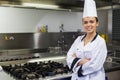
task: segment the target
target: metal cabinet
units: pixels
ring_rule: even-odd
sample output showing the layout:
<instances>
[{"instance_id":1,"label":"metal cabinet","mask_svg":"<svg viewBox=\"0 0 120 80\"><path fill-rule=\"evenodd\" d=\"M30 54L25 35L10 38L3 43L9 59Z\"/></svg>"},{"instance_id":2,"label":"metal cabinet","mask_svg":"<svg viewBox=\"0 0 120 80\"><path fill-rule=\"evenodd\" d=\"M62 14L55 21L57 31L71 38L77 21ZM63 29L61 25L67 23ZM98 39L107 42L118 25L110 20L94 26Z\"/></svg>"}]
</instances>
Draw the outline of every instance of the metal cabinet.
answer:
<instances>
[{"instance_id":1,"label":"metal cabinet","mask_svg":"<svg viewBox=\"0 0 120 80\"><path fill-rule=\"evenodd\" d=\"M106 75L108 79L109 80L120 80L120 76L119 73L120 75L120 70L116 71L114 71L106 73Z\"/></svg>"}]
</instances>

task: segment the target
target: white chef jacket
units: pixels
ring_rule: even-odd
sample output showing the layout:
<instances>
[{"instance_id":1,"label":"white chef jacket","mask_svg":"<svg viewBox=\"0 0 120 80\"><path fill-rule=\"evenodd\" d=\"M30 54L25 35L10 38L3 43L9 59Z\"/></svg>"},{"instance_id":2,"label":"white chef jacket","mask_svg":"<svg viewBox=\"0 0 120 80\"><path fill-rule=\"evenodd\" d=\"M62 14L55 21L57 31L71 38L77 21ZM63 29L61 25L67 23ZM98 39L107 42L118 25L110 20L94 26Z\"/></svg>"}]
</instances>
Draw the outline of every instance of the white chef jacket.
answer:
<instances>
[{"instance_id":1,"label":"white chef jacket","mask_svg":"<svg viewBox=\"0 0 120 80\"><path fill-rule=\"evenodd\" d=\"M95 39L93 40L84 46L84 40L83 40L85 37L85 35L81 36L78 37L74 42L69 50L67 54L67 56L66 60L69 67L72 71L72 76L71 80L105 80L105 74L104 70L103 65L106 59L107 54L107 50L105 40L101 37L99 36L101 35L95 34L97 35L93 38ZM88 62L82 65L81 66L77 66L77 64L81 59L85 59L83 58L88 58L92 59ZM82 76L79 77L78 75L78 73L79 75L78 70L80 70L80 67L82 67L81 70L82 70L81 72ZM72 55L75 53L77 56L77 58L73 58Z\"/></svg>"}]
</instances>

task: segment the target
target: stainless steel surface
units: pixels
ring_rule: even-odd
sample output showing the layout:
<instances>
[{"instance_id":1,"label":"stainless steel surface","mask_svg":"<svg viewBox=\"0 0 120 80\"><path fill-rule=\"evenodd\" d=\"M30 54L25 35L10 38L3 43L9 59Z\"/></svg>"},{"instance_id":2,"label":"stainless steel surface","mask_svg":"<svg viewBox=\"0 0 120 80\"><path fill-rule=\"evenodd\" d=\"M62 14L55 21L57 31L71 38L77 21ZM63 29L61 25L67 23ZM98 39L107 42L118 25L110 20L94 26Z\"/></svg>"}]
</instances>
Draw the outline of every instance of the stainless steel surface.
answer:
<instances>
[{"instance_id":1,"label":"stainless steel surface","mask_svg":"<svg viewBox=\"0 0 120 80\"><path fill-rule=\"evenodd\" d=\"M0 48L1 50L5 50L20 49L28 49L43 48L47 48L48 47L50 43L49 44L50 40L50 36L52 36L48 33L2 33L4 34L1 33L0 36L1 37L0 40L1 45L0 43Z\"/></svg>"},{"instance_id":2,"label":"stainless steel surface","mask_svg":"<svg viewBox=\"0 0 120 80\"><path fill-rule=\"evenodd\" d=\"M0 65L4 65L17 64L23 64L29 62L37 62L42 60L42 61L46 60L45 61L52 59L54 60L54 59L58 59L59 62L60 59L65 59L65 57L66 53L56 53L58 54L54 53L50 53L46 52L47 53L37 53L25 55L16 55L12 56L14 55L10 56L12 55L8 56L3 56L5 57L2 56L0 61ZM33 57L34 55L34 59ZM35 56L36 56L36 57L35 58ZM12 59L12 60L11 61L11 59ZM2 60L2 61L1 62L1 60ZM57 61L57 60L56 60L56 61Z\"/></svg>"},{"instance_id":3,"label":"stainless steel surface","mask_svg":"<svg viewBox=\"0 0 120 80\"><path fill-rule=\"evenodd\" d=\"M35 39L33 37L35 36L31 33L21 33L23 34L19 33L1 33L0 36L0 44L1 42L0 47L1 51L3 49L20 49L33 48L34 44L33 42L35 42L33 40Z\"/></svg>"},{"instance_id":4,"label":"stainless steel surface","mask_svg":"<svg viewBox=\"0 0 120 80\"><path fill-rule=\"evenodd\" d=\"M59 56L57 57L45 58L34 60L36 59L32 60L32 59L27 62L30 63L43 61L41 62L48 62L49 60L57 62L62 63L65 65L66 65L66 57L64 56ZM51 80L63 78L68 77L72 76L71 75L70 73L62 73L64 74L60 74L52 76L47 76L42 78L41 76L39 79L34 79L35 80ZM14 78L8 74L7 74L2 70L0 70L0 79L3 75L5 77L2 79L7 80L9 79L10 80L16 80L16 78ZM17 64L17 65L21 64L22 65L21 63ZM16 64L12 64L10 65L15 65ZM9 65L11 64L7 64ZM19 80L18 78L17 80ZM33 80L33 79L32 79L32 80Z\"/></svg>"},{"instance_id":5,"label":"stainless steel surface","mask_svg":"<svg viewBox=\"0 0 120 80\"><path fill-rule=\"evenodd\" d=\"M34 45L35 43L34 48L48 48L50 45L50 40L51 42L50 37L51 35L48 33L35 33L34 36Z\"/></svg>"},{"instance_id":6,"label":"stainless steel surface","mask_svg":"<svg viewBox=\"0 0 120 80\"><path fill-rule=\"evenodd\" d=\"M108 80L120 80L120 75L119 77L120 71L119 69L118 71L114 71L112 72L106 73L106 75L108 78Z\"/></svg>"},{"instance_id":7,"label":"stainless steel surface","mask_svg":"<svg viewBox=\"0 0 120 80\"><path fill-rule=\"evenodd\" d=\"M51 60L63 63L65 66L66 64L66 53L61 53L63 54L57 53L58 54L54 53L49 53L45 52L47 53L44 52L43 53L39 53L29 54L30 55L28 56L33 55L39 56L39 58L33 59L28 59L20 60L8 61L4 62L0 62L0 65L9 65L22 64L32 62L47 61ZM49 76L44 78L40 78L36 80L49 80L58 79L62 78L69 77L72 75L68 73L69 74L61 74L53 76ZM104 66L106 71L109 71L116 68L120 68L120 64L115 62L108 62L110 63L106 62ZM0 71L0 75L1 79L4 75L4 78L2 79L7 80L9 79L10 80L17 80L15 79L9 75L4 72L5 71ZM107 74L108 78L110 74L107 73L108 75ZM111 71L114 72L114 71L115 70Z\"/></svg>"},{"instance_id":8,"label":"stainless steel surface","mask_svg":"<svg viewBox=\"0 0 120 80\"><path fill-rule=\"evenodd\" d=\"M53 10L66 10L70 11L68 10L73 11L71 10L75 11L73 10L79 11L83 9L83 6L84 0L3 0L1 1L0 2L1 6L10 6L14 7L29 8L39 8L39 5L38 7L33 5L31 6L24 6L23 3L29 3L42 4L57 5L60 7L56 9ZM97 4L98 9L99 8L102 7L111 6L112 4L115 5L117 4L118 6L120 4L119 0L95 0ZM44 9L46 8L41 8ZM48 7L47 9L49 9Z\"/></svg>"},{"instance_id":9,"label":"stainless steel surface","mask_svg":"<svg viewBox=\"0 0 120 80\"><path fill-rule=\"evenodd\" d=\"M108 39L109 43L108 41L109 45L112 45L112 33L113 21L112 22L113 18L112 20L113 15L112 10L109 10L108 15ZM112 9L112 8L111 7L111 9Z\"/></svg>"},{"instance_id":10,"label":"stainless steel surface","mask_svg":"<svg viewBox=\"0 0 120 80\"><path fill-rule=\"evenodd\" d=\"M119 74L120 72L120 70L114 70L111 69L114 69L118 67L119 67L119 69L120 69L120 65L120 64L116 63L110 63L112 62L108 63L105 63L104 67L106 68L104 69L108 71L109 70L113 70L108 72L106 72L106 75L109 79L110 80L114 79L112 78L114 77L115 80L119 80L118 72ZM53 76L49 76L44 78L34 79L37 80L51 80L63 78L72 76L71 75L71 73L66 73L68 74L60 74ZM4 70L0 70L0 78L4 79L5 80L17 80L11 76L3 71ZM60 61L65 62L65 58L66 60L65 56L64 58L58 59L59 60L55 59L53 60L60 62L58 61L62 62ZM112 75L116 74L115 76L112 76ZM47 60L47 59L46 58L46 60ZM51 60L51 59L50 58L50 60ZM4 76L4 77L3 78L3 76Z\"/></svg>"},{"instance_id":11,"label":"stainless steel surface","mask_svg":"<svg viewBox=\"0 0 120 80\"><path fill-rule=\"evenodd\" d=\"M7 50L23 49L44 49L49 47L54 46L62 45L61 42L59 44L58 41L64 41L63 46L65 44L67 44L69 47L71 44L78 35L82 35L84 33L80 33L80 34L76 32L64 32L60 33L58 32L54 32L52 33L1 33L0 36L0 44L1 42L0 47L0 49L1 53L4 49L4 51ZM69 40L70 39L72 40Z\"/></svg>"},{"instance_id":12,"label":"stainless steel surface","mask_svg":"<svg viewBox=\"0 0 120 80\"><path fill-rule=\"evenodd\" d=\"M109 45L108 48L108 57L113 57L120 58L120 45L119 44L117 45L111 44L113 45Z\"/></svg>"},{"instance_id":13,"label":"stainless steel surface","mask_svg":"<svg viewBox=\"0 0 120 80\"><path fill-rule=\"evenodd\" d=\"M58 33L60 32L56 32L54 33L8 33L0 34L0 44L1 42L0 47L0 63L1 65L6 64L7 64L24 63L28 61L29 60L38 58L42 58L60 56L66 55L67 52L73 42L76 38L78 36L83 34L85 33L71 32L64 32ZM50 46L51 47L55 48L55 50L51 52L50 50ZM12 40L11 38L12 36Z\"/></svg>"},{"instance_id":14,"label":"stainless steel surface","mask_svg":"<svg viewBox=\"0 0 120 80\"><path fill-rule=\"evenodd\" d=\"M117 69L120 70L120 63L117 63L117 62L105 62L104 67L105 68L106 74L107 72L111 72L111 71L117 71ZM116 69L117 68L117 69ZM119 69L118 68L119 68ZM115 70L116 69L116 70Z\"/></svg>"}]
</instances>

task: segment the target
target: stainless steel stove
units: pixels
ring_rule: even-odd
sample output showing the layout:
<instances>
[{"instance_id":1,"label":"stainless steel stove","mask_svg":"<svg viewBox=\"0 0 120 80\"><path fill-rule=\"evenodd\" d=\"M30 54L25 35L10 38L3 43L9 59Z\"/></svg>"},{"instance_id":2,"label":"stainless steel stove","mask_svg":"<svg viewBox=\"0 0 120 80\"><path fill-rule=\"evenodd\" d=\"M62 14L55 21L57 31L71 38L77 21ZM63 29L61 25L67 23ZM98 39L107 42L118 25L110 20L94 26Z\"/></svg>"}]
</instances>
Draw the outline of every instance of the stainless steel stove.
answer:
<instances>
[{"instance_id":1,"label":"stainless steel stove","mask_svg":"<svg viewBox=\"0 0 120 80\"><path fill-rule=\"evenodd\" d=\"M3 73L5 78L5 75L11 79L8 80L48 80L52 79L50 80L56 79L61 77L62 79L63 75L65 77L70 76L70 71L67 65L64 65L63 63L52 61L48 60L50 61L44 62L41 61L37 62L33 62L22 64L8 65L2 66L2 69L4 70L1 71L3 76Z\"/></svg>"}]
</instances>

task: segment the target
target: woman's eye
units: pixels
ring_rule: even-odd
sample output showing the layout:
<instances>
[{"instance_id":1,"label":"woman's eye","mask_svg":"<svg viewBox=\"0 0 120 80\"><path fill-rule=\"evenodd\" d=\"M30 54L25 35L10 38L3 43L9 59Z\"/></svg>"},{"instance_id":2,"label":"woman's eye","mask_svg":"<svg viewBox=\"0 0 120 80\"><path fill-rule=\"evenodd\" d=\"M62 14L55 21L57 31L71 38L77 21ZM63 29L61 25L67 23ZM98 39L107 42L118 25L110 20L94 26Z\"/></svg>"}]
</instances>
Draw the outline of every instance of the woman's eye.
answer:
<instances>
[{"instance_id":1,"label":"woman's eye","mask_svg":"<svg viewBox=\"0 0 120 80\"><path fill-rule=\"evenodd\" d=\"M94 23L94 21L90 21L90 23Z\"/></svg>"},{"instance_id":2,"label":"woman's eye","mask_svg":"<svg viewBox=\"0 0 120 80\"><path fill-rule=\"evenodd\" d=\"M87 24L89 22L85 21L84 24Z\"/></svg>"}]
</instances>

